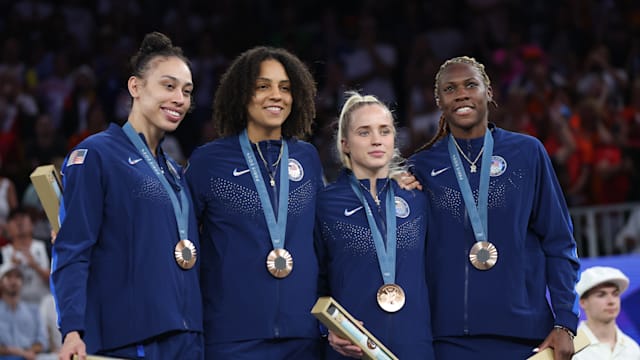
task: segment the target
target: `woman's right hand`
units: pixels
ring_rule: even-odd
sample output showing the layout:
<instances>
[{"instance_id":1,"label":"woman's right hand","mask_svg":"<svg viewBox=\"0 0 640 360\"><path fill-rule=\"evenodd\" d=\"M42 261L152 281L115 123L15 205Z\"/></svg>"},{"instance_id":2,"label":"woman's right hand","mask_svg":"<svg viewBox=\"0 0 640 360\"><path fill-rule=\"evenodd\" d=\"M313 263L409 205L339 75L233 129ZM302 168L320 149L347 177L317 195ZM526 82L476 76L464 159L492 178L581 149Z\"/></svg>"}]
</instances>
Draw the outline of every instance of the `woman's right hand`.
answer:
<instances>
[{"instance_id":1,"label":"woman's right hand","mask_svg":"<svg viewBox=\"0 0 640 360\"><path fill-rule=\"evenodd\" d=\"M337 352L344 356L361 359L364 354L362 349L358 346L353 344L350 340L342 338L335 334L330 330L329 331L328 340L331 347Z\"/></svg>"},{"instance_id":2,"label":"woman's right hand","mask_svg":"<svg viewBox=\"0 0 640 360\"><path fill-rule=\"evenodd\" d=\"M86 348L85 344L77 331L73 331L68 333L65 337L64 341L61 348L59 352L59 359L62 360L76 360L74 359L85 360L86 358ZM75 354L78 357L74 357Z\"/></svg>"}]
</instances>

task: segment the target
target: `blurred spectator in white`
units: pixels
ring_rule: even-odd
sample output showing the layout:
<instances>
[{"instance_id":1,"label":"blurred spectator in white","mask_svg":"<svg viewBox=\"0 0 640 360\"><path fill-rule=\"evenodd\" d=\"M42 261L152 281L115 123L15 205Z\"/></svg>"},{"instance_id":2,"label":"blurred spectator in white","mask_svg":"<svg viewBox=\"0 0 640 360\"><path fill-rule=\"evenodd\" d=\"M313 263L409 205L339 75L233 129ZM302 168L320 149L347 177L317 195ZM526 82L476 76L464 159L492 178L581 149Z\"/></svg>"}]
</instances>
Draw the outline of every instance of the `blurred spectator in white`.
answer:
<instances>
[{"instance_id":1,"label":"blurred spectator in white","mask_svg":"<svg viewBox=\"0 0 640 360\"><path fill-rule=\"evenodd\" d=\"M16 208L17 208L18 204L17 194L16 190L15 185L11 179L0 175L0 247L6 244L7 240L5 234L5 229L10 212Z\"/></svg>"},{"instance_id":2,"label":"blurred spectator in white","mask_svg":"<svg viewBox=\"0 0 640 360\"><path fill-rule=\"evenodd\" d=\"M7 225L7 233L10 243L1 248L2 256L5 264L12 264L19 267L22 274L22 282L21 286L22 290L21 298L27 302L39 305L46 294L50 293L49 286L49 282L50 262L44 241L33 238L33 226L32 221L28 213L23 208L18 208L10 213Z\"/></svg>"},{"instance_id":3,"label":"blurred spectator in white","mask_svg":"<svg viewBox=\"0 0 640 360\"><path fill-rule=\"evenodd\" d=\"M591 344L583 350L574 355L572 360L601 360L605 359L616 360L635 360L640 359L640 348L636 342L618 328L616 321L621 309L621 295L629 286L629 278L616 268L601 266L594 266L583 271L575 288L580 300L580 306L586 314L586 321L580 323L578 330L585 333Z\"/></svg>"}]
</instances>

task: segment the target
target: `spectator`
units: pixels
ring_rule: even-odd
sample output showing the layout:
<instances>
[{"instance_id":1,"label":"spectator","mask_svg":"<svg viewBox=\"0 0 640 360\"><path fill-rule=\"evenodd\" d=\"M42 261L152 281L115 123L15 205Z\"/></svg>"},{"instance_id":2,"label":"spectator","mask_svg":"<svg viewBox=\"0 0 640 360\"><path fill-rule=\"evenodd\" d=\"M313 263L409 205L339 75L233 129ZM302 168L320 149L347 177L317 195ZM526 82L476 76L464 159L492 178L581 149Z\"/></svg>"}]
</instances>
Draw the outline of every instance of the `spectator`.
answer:
<instances>
[{"instance_id":1,"label":"spectator","mask_svg":"<svg viewBox=\"0 0 640 360\"><path fill-rule=\"evenodd\" d=\"M44 296L49 293L49 266L50 262L44 241L33 238L33 224L28 212L24 209L19 207L12 211L9 217L7 225L7 233L10 243L2 248L2 256L5 263L10 263L19 267L23 276L22 293L21 297L27 302L39 304Z\"/></svg>"},{"instance_id":2,"label":"spectator","mask_svg":"<svg viewBox=\"0 0 640 360\"><path fill-rule=\"evenodd\" d=\"M8 218L11 211L15 209L18 205L17 193L16 190L15 185L11 179L0 175L0 247L5 245L7 242L5 235L5 229Z\"/></svg>"},{"instance_id":3,"label":"spectator","mask_svg":"<svg viewBox=\"0 0 640 360\"><path fill-rule=\"evenodd\" d=\"M0 266L0 359L13 360L21 359L30 360L36 359L36 355L44 351L45 337L44 328L39 317L37 305L23 301L21 296L24 282L24 275L20 266L9 262Z\"/></svg>"},{"instance_id":4,"label":"spectator","mask_svg":"<svg viewBox=\"0 0 640 360\"><path fill-rule=\"evenodd\" d=\"M615 360L640 359L640 348L636 342L618 328L616 320L620 312L621 304L620 296L629 287L629 280L626 275L616 268L600 266L594 266L583 271L580 280L576 285L576 291L580 299L580 305L587 317L586 321L580 323L578 330L584 331L591 344L585 349L573 356L572 360L591 360L608 359Z\"/></svg>"}]
</instances>

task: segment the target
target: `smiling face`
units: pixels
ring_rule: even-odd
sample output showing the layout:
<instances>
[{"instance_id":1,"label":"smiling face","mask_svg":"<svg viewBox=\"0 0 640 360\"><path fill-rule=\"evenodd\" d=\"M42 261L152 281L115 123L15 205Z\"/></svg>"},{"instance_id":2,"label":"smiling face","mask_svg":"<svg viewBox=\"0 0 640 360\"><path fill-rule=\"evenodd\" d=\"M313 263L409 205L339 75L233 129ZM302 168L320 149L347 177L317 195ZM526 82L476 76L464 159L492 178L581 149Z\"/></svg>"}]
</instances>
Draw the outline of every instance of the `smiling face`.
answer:
<instances>
[{"instance_id":1,"label":"smiling face","mask_svg":"<svg viewBox=\"0 0 640 360\"><path fill-rule=\"evenodd\" d=\"M589 290L587 295L582 297L580 300L580 305L584 310L587 316L589 322L608 323L615 321L620 311L620 292L617 286L611 283L606 283L597 286Z\"/></svg>"},{"instance_id":2,"label":"smiling face","mask_svg":"<svg viewBox=\"0 0 640 360\"><path fill-rule=\"evenodd\" d=\"M347 132L342 140L342 150L345 154L349 154L351 169L357 178L384 178L388 176L390 162L394 152L394 128L392 115L388 110L377 104L368 104L354 110L351 114Z\"/></svg>"},{"instance_id":3,"label":"smiling face","mask_svg":"<svg viewBox=\"0 0 640 360\"><path fill-rule=\"evenodd\" d=\"M478 69L469 64L463 63L452 63L443 69L438 81L438 106L443 112L452 134L459 138L471 138L483 136L488 123L488 104L491 100L492 96L491 88L484 83L482 75Z\"/></svg>"},{"instance_id":4,"label":"smiling face","mask_svg":"<svg viewBox=\"0 0 640 360\"><path fill-rule=\"evenodd\" d=\"M256 80L254 93L248 106L248 114L247 129L249 138L252 142L256 142L268 139L280 139L281 135L281 127L290 114L293 100L291 90L291 84L288 76L282 64L276 60L270 59L262 62L260 66L260 73Z\"/></svg>"},{"instance_id":5,"label":"smiling face","mask_svg":"<svg viewBox=\"0 0 640 360\"><path fill-rule=\"evenodd\" d=\"M133 104L129 120L137 131L142 132L148 140L159 139L166 132L174 131L184 118L191 105L191 96L193 89L193 84L191 72L187 64L181 59L177 57L158 57L150 62L149 69L144 73L143 77L131 76L128 83L130 93L133 98Z\"/></svg>"}]
</instances>

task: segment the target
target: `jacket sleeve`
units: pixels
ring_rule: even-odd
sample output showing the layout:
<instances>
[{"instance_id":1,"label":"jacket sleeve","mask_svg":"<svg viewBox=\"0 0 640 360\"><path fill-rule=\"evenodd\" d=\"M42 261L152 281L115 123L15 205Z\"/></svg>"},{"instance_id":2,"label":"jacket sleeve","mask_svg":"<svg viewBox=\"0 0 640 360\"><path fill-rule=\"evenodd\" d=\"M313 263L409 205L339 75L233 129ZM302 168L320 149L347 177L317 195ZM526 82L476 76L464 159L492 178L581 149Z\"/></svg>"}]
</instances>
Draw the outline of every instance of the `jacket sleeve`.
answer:
<instances>
[{"instance_id":1,"label":"jacket sleeve","mask_svg":"<svg viewBox=\"0 0 640 360\"><path fill-rule=\"evenodd\" d=\"M87 282L92 250L97 241L100 231L103 213L104 195L104 188L101 176L102 170L99 152L94 149L87 149L83 163L67 164L68 158L62 164L63 193L60 210L61 227L52 249L51 289L55 299L59 319L58 323L63 337L69 332L78 331L82 334L85 329L85 314L87 294Z\"/></svg>"},{"instance_id":2,"label":"jacket sleeve","mask_svg":"<svg viewBox=\"0 0 640 360\"><path fill-rule=\"evenodd\" d=\"M567 327L575 333L578 325L578 299L575 290L579 267L576 244L573 234L573 226L563 193L556 176L549 158L543 146L537 141L537 156L535 188L531 227L541 240L546 260L546 269L547 285L555 318L555 324Z\"/></svg>"}]
</instances>

